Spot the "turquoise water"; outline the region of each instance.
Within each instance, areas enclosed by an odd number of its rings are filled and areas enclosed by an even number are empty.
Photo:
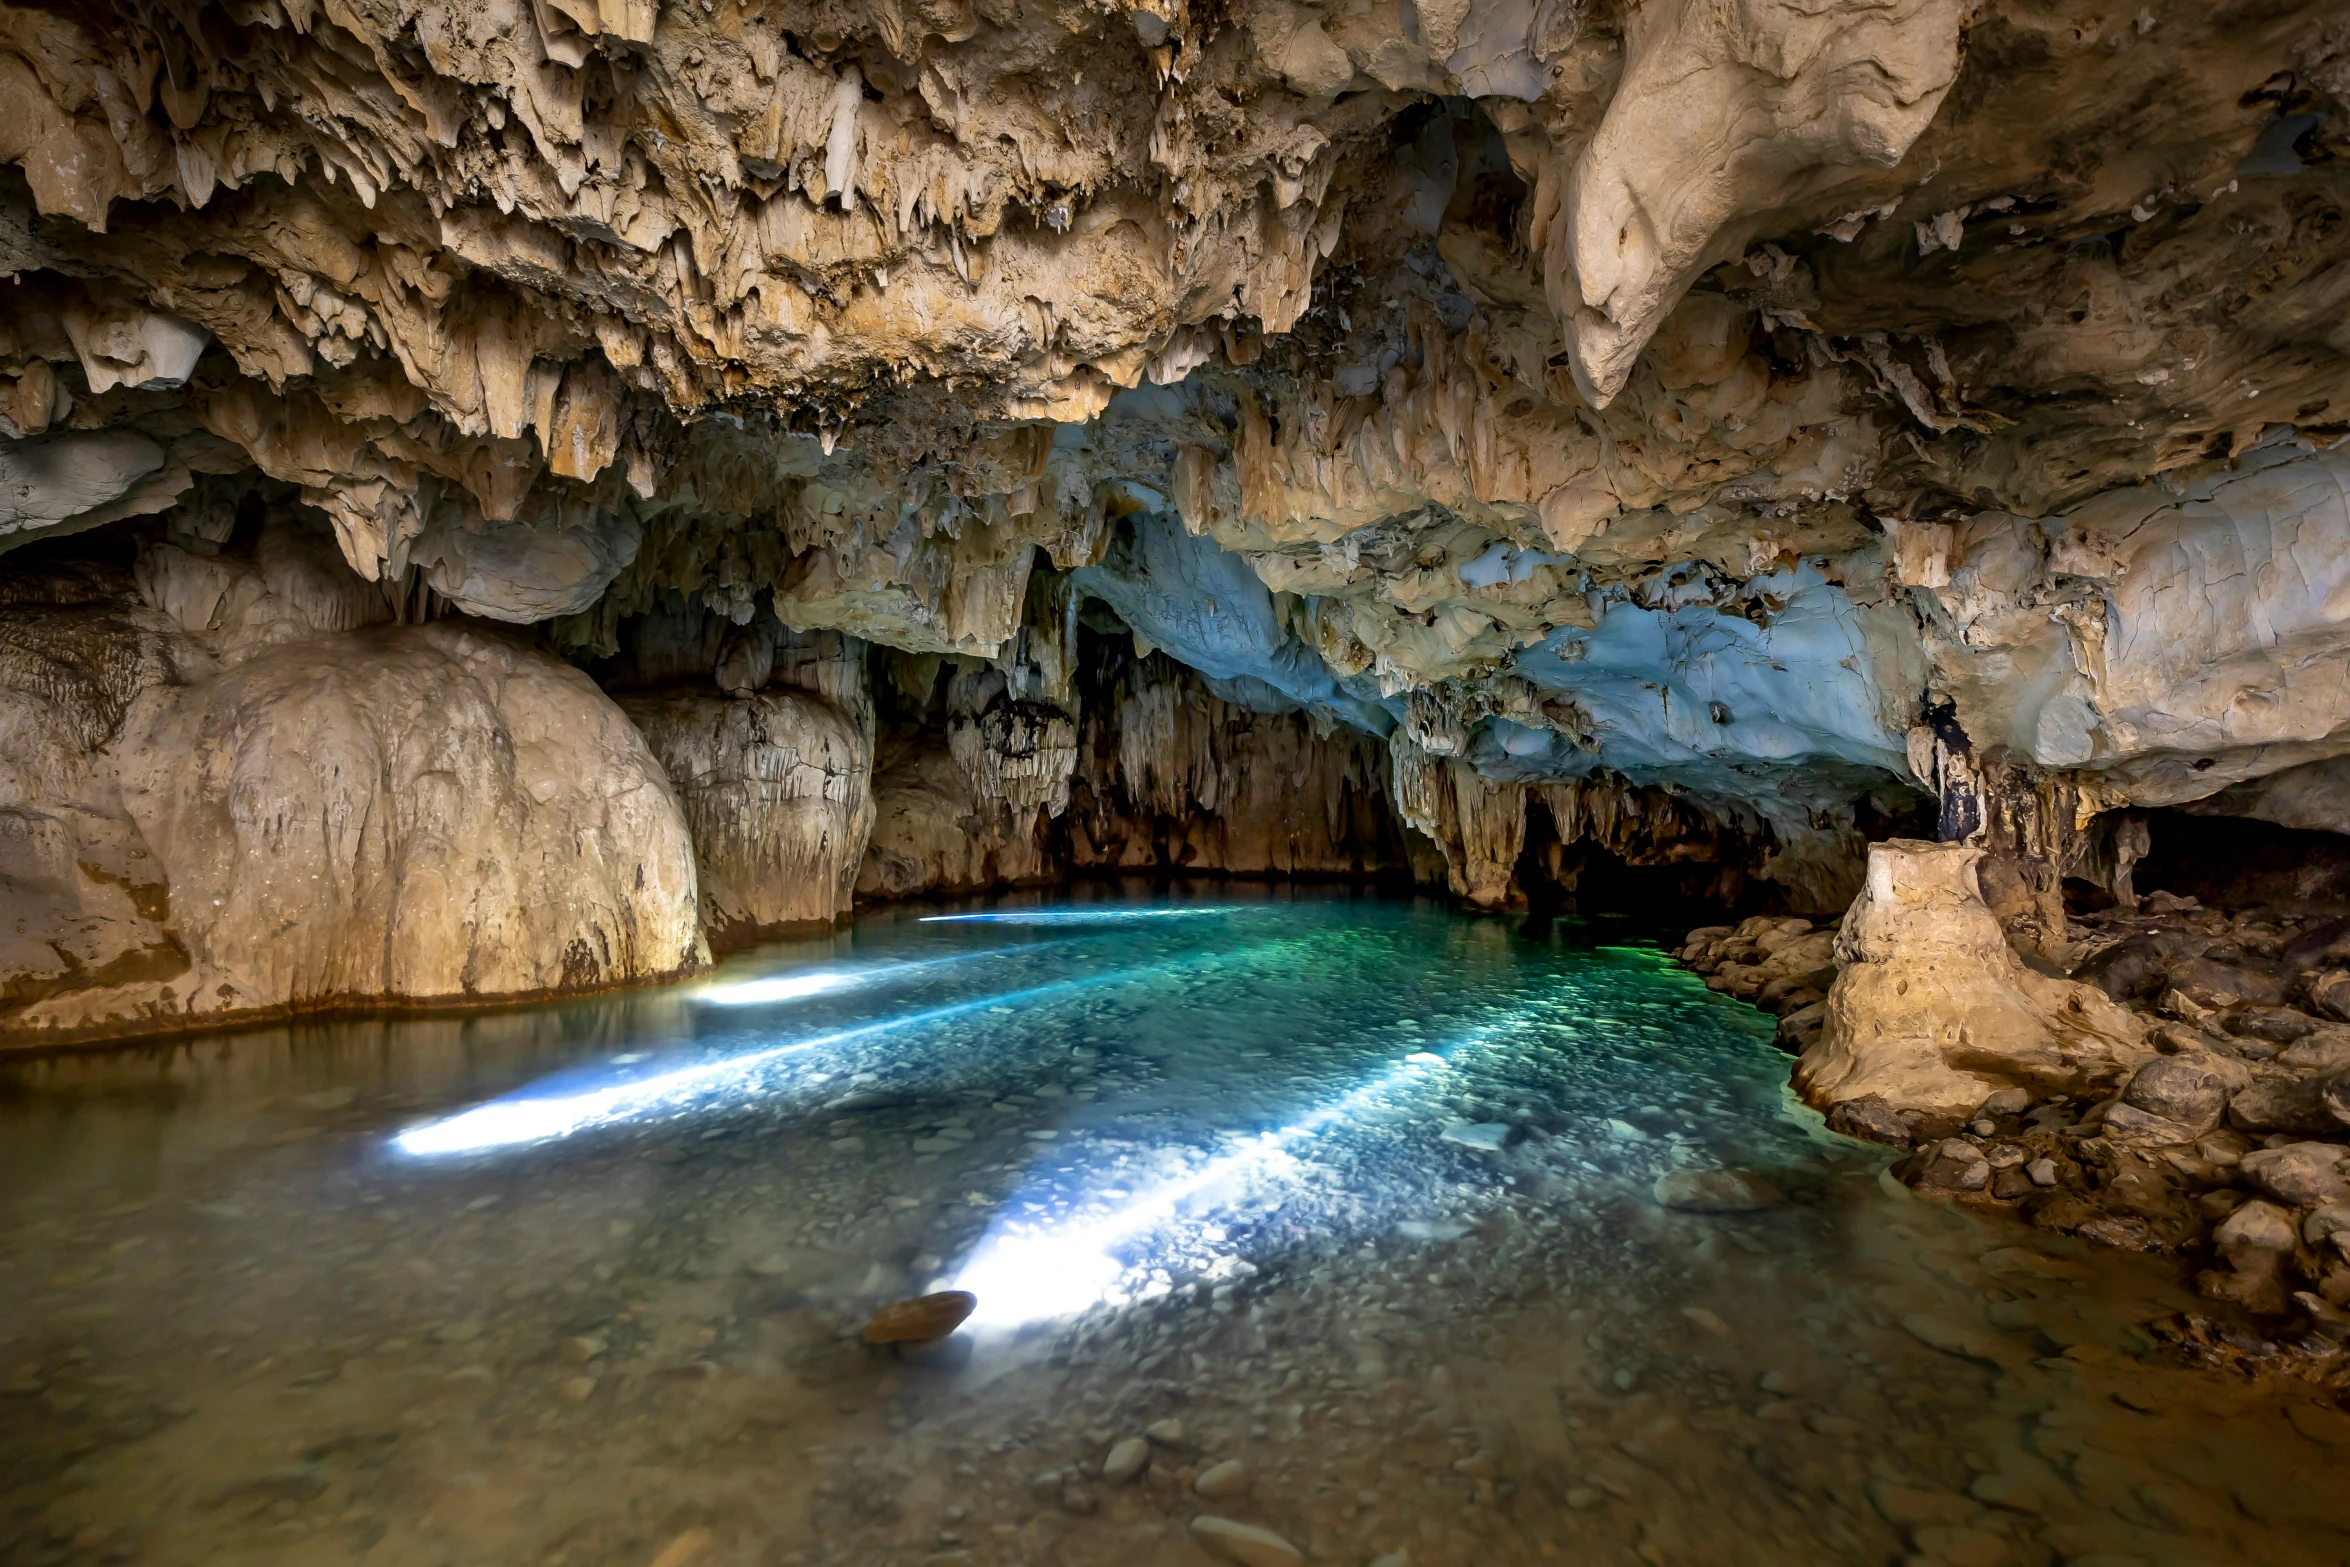
[[[1187,899],[1104,888],[1074,900],[883,912],[821,940],[762,948],[695,984],[512,1011],[321,1024],[0,1066],[0,1407],[0,1559],[428,1563],[1201,1562],[1190,1522],[1206,1513],[1274,1530],[1315,1562],[2068,1560],[2339,1561],[2350,1544],[2325,1466],[2346,1456],[2313,1389],[2255,1387],[2163,1365],[2143,1325],[2186,1302],[2167,1269],[1910,1202],[1790,1097],[1769,1022],[1634,943],[1375,897],[1217,888]],[[980,1296],[973,1324],[943,1347],[909,1356],[863,1345],[855,1330],[886,1301],[953,1285]],[[1787,1199],[1764,1212],[1694,1216],[1657,1206],[1659,1175],[1723,1165],[1762,1173]],[[1104,1457],[1141,1437],[1143,1472],[1104,1479]]]

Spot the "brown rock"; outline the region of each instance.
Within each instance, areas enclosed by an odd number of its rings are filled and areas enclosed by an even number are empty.
[[[1961,1138],[1948,1138],[1920,1150],[1911,1160],[1907,1177],[1911,1185],[1923,1191],[1948,1193],[1981,1192],[1990,1185],[1991,1172],[1987,1157],[1981,1148]]]
[[[2242,1159],[2242,1170],[2260,1189],[2281,1202],[2298,1208],[2350,1201],[2350,1150],[2319,1143],[2303,1142],[2250,1153]]]
[[[2322,970],[2308,980],[2306,991],[2311,1009],[2338,1022],[2350,1022],[2350,970],[2337,969]]]
[[[1910,1147],[1913,1141],[1910,1129],[1881,1094],[1869,1094],[1835,1104],[1825,1118],[1830,1129],[1846,1136],[1898,1147]]]
[[[2194,1056],[2180,1055],[2161,1057],[2144,1065],[2133,1075],[2123,1093],[2124,1105],[2189,1129],[2187,1136],[2177,1141],[2193,1141],[2196,1136],[2217,1126],[2227,1105],[2227,1091],[2220,1074]]]
[[[1707,1213],[1746,1212],[1778,1206],[1785,1201],[1783,1194],[1770,1182],[1752,1172],[1730,1169],[1672,1171],[1659,1178],[1653,1191],[1658,1204],[1678,1211]]]
[[[876,1344],[913,1343],[941,1339],[953,1333],[977,1308],[977,1296],[965,1291],[949,1290],[891,1303],[878,1310],[862,1331],[866,1341]]]

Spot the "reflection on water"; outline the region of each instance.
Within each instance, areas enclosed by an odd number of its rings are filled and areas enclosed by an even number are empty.
[[[1787,1097],[1769,1022],[1640,951],[1374,898],[1217,890],[1214,903],[1111,895],[948,919],[882,914],[828,939],[763,949],[701,984],[503,1013],[312,1026],[0,1067],[0,1561],[635,1564],[1202,1563],[1191,1525],[1204,1514],[1272,1530],[1314,1562],[2342,1562],[2350,1551],[2350,1419],[2306,1390],[2167,1367],[2142,1325],[2185,1304],[2160,1266],[1915,1203]],[[970,1331],[908,1356],[863,1345],[855,1329],[883,1301],[953,1284],[982,1297]],[[1721,1164],[1763,1171],[1790,1199],[1764,1212],[1701,1216],[1656,1205],[1658,1175]]]

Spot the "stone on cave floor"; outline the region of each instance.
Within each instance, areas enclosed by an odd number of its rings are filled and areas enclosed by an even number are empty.
[[[1245,1567],[1299,1567],[1305,1558],[1298,1548],[1273,1531],[1250,1524],[1211,1515],[1194,1516],[1187,1527],[1191,1538],[1210,1554]]]
[[[1913,1140],[1910,1128],[1883,1094],[1871,1093],[1840,1101],[1830,1107],[1826,1116],[1828,1127],[1844,1135],[1897,1147],[1909,1147]]]
[[[1760,1211],[1784,1204],[1784,1194],[1768,1180],[1752,1171],[1720,1168],[1705,1170],[1673,1170],[1657,1178],[1654,1187],[1654,1200],[1667,1209],[1696,1213],[1736,1213]]]
[[[916,1344],[944,1338],[951,1334],[979,1307],[978,1297],[968,1291],[948,1290],[890,1303],[878,1309],[862,1329],[862,1337],[871,1344]]]

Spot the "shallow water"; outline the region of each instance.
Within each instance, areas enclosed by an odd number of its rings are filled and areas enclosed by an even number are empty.
[[[2166,1365],[2143,1325],[2189,1303],[2167,1267],[1916,1202],[1788,1096],[1770,1022],[1640,948],[1368,896],[1217,889],[1189,902],[1110,892],[956,920],[887,911],[828,938],[747,954],[705,984],[494,1014],[324,1024],[0,1066],[0,1561],[545,1564],[1205,1563],[1187,1525],[1204,1513],[1274,1529],[1315,1562],[2341,1562],[2350,1558],[2350,1420],[2312,1393]],[[945,1347],[914,1356],[864,1346],[855,1331],[882,1302],[952,1284],[980,1294],[980,1316]],[[1764,1212],[1702,1217],[1657,1206],[1659,1174],[1721,1164],[1764,1172],[1790,1199]],[[1112,1445],[1156,1427],[1148,1469],[1121,1485],[1100,1475]],[[1246,1488],[1203,1501],[1193,1480],[1230,1459]]]

